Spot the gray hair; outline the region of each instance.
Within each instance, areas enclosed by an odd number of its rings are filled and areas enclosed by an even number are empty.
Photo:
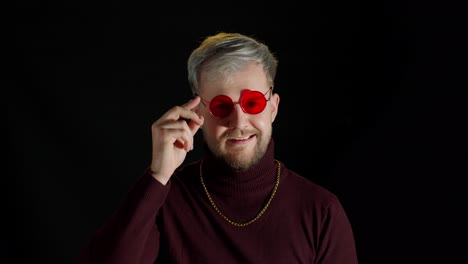
[[[199,82],[200,74],[202,70],[207,73],[210,78],[225,76],[240,69],[246,64],[252,62],[256,62],[262,65],[271,87],[272,86],[276,75],[278,61],[273,53],[269,50],[268,46],[253,38],[239,33],[228,33],[222,32],[205,38],[198,48],[193,50],[187,61],[188,79],[193,94],[199,94]]]

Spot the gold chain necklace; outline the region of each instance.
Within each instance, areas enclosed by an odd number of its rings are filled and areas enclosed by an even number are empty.
[[[269,206],[276,192],[279,185],[280,179],[280,168],[281,166],[279,160],[274,160],[276,161],[278,165],[277,176],[274,188],[273,189],[271,196],[262,210],[252,219],[246,222],[240,223],[235,222],[231,220],[221,212],[219,208],[217,207],[208,191],[203,179],[202,173],[202,169],[203,159],[200,163],[200,177],[201,183],[209,201],[217,213],[225,220],[231,224],[238,227],[243,227],[248,225],[254,222],[260,218],[265,212]]]

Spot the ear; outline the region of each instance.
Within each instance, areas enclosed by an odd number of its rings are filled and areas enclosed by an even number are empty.
[[[279,106],[280,98],[280,97],[277,93],[273,93],[270,99],[271,117],[272,123],[273,123],[277,115]]]

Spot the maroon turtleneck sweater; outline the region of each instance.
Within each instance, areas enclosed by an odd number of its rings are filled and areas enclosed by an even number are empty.
[[[146,172],[133,187],[124,203],[104,226],[97,231],[78,257],[76,264],[93,263],[123,263],[127,264],[154,263],[256,263],[304,263],[357,264],[357,258],[352,229],[344,210],[334,194],[290,170],[282,162],[280,169],[280,180],[277,191],[265,213],[256,221],[249,225],[240,227],[230,224],[217,213],[209,201],[200,181],[200,161],[185,165],[177,170],[167,185],[163,185]],[[235,222],[245,222],[255,217],[262,209],[270,197],[276,181],[278,166],[274,157],[274,143],[272,139],[266,153],[259,163],[247,171],[235,172],[219,164],[208,151],[203,163],[203,179],[213,200],[222,213]]]

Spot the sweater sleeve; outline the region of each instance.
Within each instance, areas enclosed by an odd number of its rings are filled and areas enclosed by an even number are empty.
[[[321,231],[320,234],[320,246],[317,255],[317,264],[333,264],[337,263],[344,264],[357,264],[358,260],[352,228],[344,209],[338,199],[334,198],[324,212]]]
[[[104,225],[99,228],[81,250],[81,251],[74,263],[79,264],[115,264],[126,263],[139,264],[154,263],[157,257],[159,249],[159,232],[155,223],[157,213],[161,207],[169,191],[171,180],[167,185],[163,185],[152,177],[148,169],[131,189],[123,203]]]

